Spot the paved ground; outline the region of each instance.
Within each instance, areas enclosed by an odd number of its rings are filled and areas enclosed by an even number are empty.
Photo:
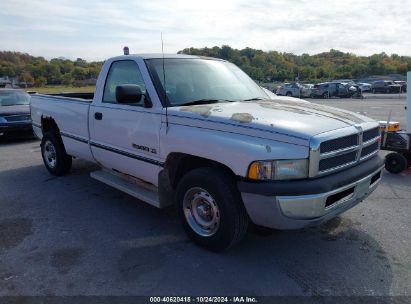
[[[363,114],[371,117],[379,121],[382,120],[387,120],[390,110],[392,110],[391,121],[399,121],[405,129],[405,94],[397,95],[399,94],[365,94],[365,99],[341,99],[337,98],[329,99],[306,99],[309,101],[341,108]]]
[[[42,164],[37,140],[0,143],[0,295],[178,295],[187,294],[222,295],[411,295],[411,220],[411,170],[399,175],[385,174],[381,186],[365,201],[341,216],[320,227],[288,232],[276,232],[270,236],[259,236],[250,233],[239,246],[224,254],[214,254],[198,248],[188,241],[179,225],[174,209],[158,210],[90,178],[88,173],[96,168],[92,165],[76,160],[71,174],[64,177],[51,177]],[[401,121],[401,102],[376,100],[329,100],[320,101],[355,110],[365,109],[369,115],[378,119],[391,108],[398,112],[392,117]]]

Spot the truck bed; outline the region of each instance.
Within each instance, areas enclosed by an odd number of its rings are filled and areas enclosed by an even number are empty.
[[[38,137],[42,137],[42,125],[43,121],[49,119],[54,121],[57,125],[68,154],[74,156],[84,159],[89,160],[93,159],[91,155],[90,148],[88,144],[89,138],[89,133],[88,118],[89,108],[92,101],[93,93],[63,93],[59,94],[35,94],[31,95],[31,113],[33,129]]]
[[[92,101],[94,97],[94,93],[73,93],[67,92],[69,93],[61,93],[43,94],[46,95],[58,97],[64,97],[80,99],[84,99],[85,102],[90,102]]]
[[[32,100],[34,96],[36,99],[37,97],[50,99],[50,97],[54,97],[52,99],[63,101],[72,101],[90,103],[92,102],[94,97],[94,93],[59,93],[41,94],[35,93],[37,94],[32,94]]]

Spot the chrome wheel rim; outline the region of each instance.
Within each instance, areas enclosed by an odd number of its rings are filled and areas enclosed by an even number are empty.
[[[46,141],[45,143],[43,155],[44,155],[44,158],[47,164],[50,168],[54,168],[56,165],[56,153],[55,148],[52,142],[50,141]]]
[[[219,228],[220,222],[220,214],[218,206],[216,202],[212,196],[205,190],[198,187],[194,187],[187,191],[184,197],[183,205],[185,218],[192,230],[200,236],[209,237],[215,234]]]

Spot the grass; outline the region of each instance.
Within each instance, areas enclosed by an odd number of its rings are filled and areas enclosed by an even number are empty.
[[[94,93],[95,89],[95,86],[74,87],[70,86],[56,85],[48,85],[50,86],[38,87],[33,87],[25,89],[27,91],[34,91],[38,93],[46,94],[51,93],[64,93],[62,92],[68,93],[66,92],[75,93]]]

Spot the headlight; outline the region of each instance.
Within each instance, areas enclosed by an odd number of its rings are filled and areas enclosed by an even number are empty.
[[[0,116],[0,123],[6,123],[7,121],[5,118]]]
[[[288,160],[266,161],[256,161],[252,163],[249,167],[248,174],[248,178],[255,180],[280,180],[299,179],[308,178],[308,159],[299,159],[297,160]]]

